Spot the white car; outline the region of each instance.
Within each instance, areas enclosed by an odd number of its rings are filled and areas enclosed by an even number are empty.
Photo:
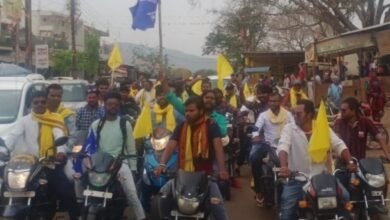
[[[86,104],[86,94],[88,85],[89,85],[87,81],[83,80],[76,80],[64,78],[58,78],[54,80],[48,80],[47,82],[50,84],[55,83],[61,85],[63,89],[63,93],[62,102],[66,108],[67,107],[76,110],[79,108],[84,107]]]
[[[31,109],[32,94],[36,91],[45,91],[47,84],[45,80],[44,82],[44,77],[38,74],[29,74],[31,75],[16,77],[0,77],[0,98],[1,102],[0,109],[0,137],[4,138],[7,134],[15,125],[17,120],[30,113]]]

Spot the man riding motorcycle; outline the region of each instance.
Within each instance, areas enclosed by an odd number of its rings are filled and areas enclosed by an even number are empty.
[[[32,101],[32,112],[18,121],[15,127],[8,135],[5,141],[6,146],[10,152],[16,152],[20,153],[27,152],[33,154],[39,158],[44,157],[48,154],[56,155],[58,161],[64,162],[66,150],[66,146],[61,146],[55,149],[49,149],[53,147],[53,140],[63,137],[67,132],[62,116],[58,114],[50,112],[46,107],[47,103],[47,96],[45,92],[37,92],[33,94]],[[48,180],[49,187],[48,187],[50,195],[63,201],[66,208],[72,220],[77,218],[79,214],[72,185],[67,178],[62,167],[60,166],[56,166],[55,170],[47,169],[46,173]],[[26,145],[18,145],[17,142],[21,139]],[[7,150],[3,148],[0,148],[0,152],[5,153]]]
[[[155,171],[155,175],[159,176],[163,172],[166,170],[166,163],[177,147],[179,151],[179,168],[188,172],[203,171],[210,175],[213,173],[213,166],[214,162],[217,162],[219,170],[219,177],[226,181],[229,177],[224,165],[224,156],[222,146],[220,131],[216,123],[205,116],[203,104],[202,100],[198,97],[190,97],[185,103],[186,121],[176,128],[160,160],[160,165]],[[229,219],[223,205],[223,199],[217,184],[214,182],[209,181],[209,185],[211,206],[211,212],[215,219],[222,220]],[[171,193],[171,187],[173,183],[171,179],[161,190],[163,197],[168,198]]]
[[[295,123],[290,123],[286,125],[282,131],[278,146],[278,154],[281,166],[279,176],[285,178],[290,177],[292,171],[297,171],[305,173],[308,176],[312,176],[327,171],[326,166],[326,162],[313,164],[308,154],[308,147],[312,132],[313,120],[315,116],[315,111],[314,102],[307,100],[299,100],[294,110]],[[280,207],[280,220],[286,220],[297,219],[298,201],[303,198],[303,192],[302,187],[306,184],[306,180],[298,177],[293,180],[289,181],[283,188]],[[342,140],[338,138],[334,132],[330,129],[330,143],[333,150],[342,160],[346,165],[349,171],[353,172],[356,171],[356,166],[352,159],[350,152]],[[345,200],[349,200],[349,194],[341,184],[338,184],[343,191],[343,197]]]

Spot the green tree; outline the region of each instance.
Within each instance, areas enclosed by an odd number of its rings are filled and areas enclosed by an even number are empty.
[[[83,67],[83,69],[85,73],[85,78],[88,79],[93,79],[96,74],[97,74],[99,66],[99,60],[100,40],[98,36],[96,35],[91,35],[86,38],[86,43],[85,41],[86,48],[84,53],[82,54],[84,58]]]
[[[70,50],[61,50],[51,55],[51,59],[53,64],[53,70],[55,73],[55,75],[68,76],[69,76],[72,68],[72,51]],[[78,52],[77,55],[76,60],[78,61],[76,66],[77,70],[82,71],[84,71],[85,63],[85,57],[84,53]]]

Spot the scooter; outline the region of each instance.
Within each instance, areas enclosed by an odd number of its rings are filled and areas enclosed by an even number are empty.
[[[158,177],[154,175],[154,171],[160,164],[160,158],[168,143],[170,138],[171,134],[167,129],[162,128],[158,128],[153,132],[153,136],[145,141],[145,160],[144,165],[143,174],[137,184],[137,190],[139,193],[139,197],[144,208],[147,213],[150,209],[150,200],[152,196],[158,193],[160,189],[170,178],[174,177],[177,169],[178,154],[177,151],[174,152],[169,160],[166,165],[168,170],[164,173],[163,173]]]
[[[44,219],[52,219],[56,211],[56,201],[51,198],[48,192],[48,181],[46,177],[46,169],[50,169],[54,170],[56,165],[55,158],[47,155],[50,151],[54,151],[54,148],[66,144],[68,139],[66,136],[55,140],[53,147],[48,149],[44,157],[38,159],[36,156],[26,153],[18,154],[9,158],[10,153],[7,148],[7,154],[6,158],[1,158],[2,162],[2,166],[4,169],[3,182],[1,190],[2,198],[0,211],[1,215],[1,218],[12,219]]]
[[[350,191],[352,200],[351,202],[355,205],[353,212],[354,216],[354,219],[364,219],[369,220],[373,218],[378,219],[386,220],[390,219],[387,215],[388,211],[386,204],[390,199],[387,199],[387,189],[388,181],[385,169],[383,164],[381,160],[377,158],[367,158],[359,160],[358,165],[358,169],[357,173],[352,175],[350,183],[351,183]]]
[[[166,219],[172,219],[176,220],[183,219],[195,219],[199,220],[204,219],[212,219],[210,207],[208,184],[209,179],[215,182],[215,178],[210,178],[203,172],[186,172],[182,170],[179,170],[175,179],[170,196],[162,195],[157,195],[152,199],[151,214],[151,219],[155,220]]]

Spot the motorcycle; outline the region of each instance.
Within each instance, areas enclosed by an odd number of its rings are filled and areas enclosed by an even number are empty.
[[[216,182],[216,178],[210,178],[203,172],[186,172],[182,170],[179,170],[174,180],[174,182],[170,196],[161,195],[157,195],[152,199],[151,214],[151,219],[155,220],[164,219],[173,219],[177,220],[182,219],[208,219],[208,220],[212,219],[210,207],[208,183],[209,179]]]
[[[150,210],[150,200],[153,195],[157,194],[163,185],[173,176],[177,169],[178,154],[176,150],[167,163],[167,172],[163,173],[158,177],[155,176],[153,172],[160,164],[160,158],[169,141],[170,136],[170,132],[166,129],[162,128],[158,128],[153,132],[153,136],[145,142],[145,159],[144,165],[143,174],[137,184],[137,190],[139,193],[139,197],[142,204],[145,210],[148,211]]]
[[[369,220],[376,217],[380,219],[390,219],[387,215],[388,210],[387,209],[386,204],[390,199],[387,199],[387,187],[388,181],[384,166],[381,160],[377,158],[363,158],[358,163],[358,169],[357,173],[352,175],[350,183],[351,183],[350,191],[352,200],[351,202],[355,205],[353,213],[355,218],[353,219],[364,219]]]
[[[2,218],[17,219],[52,219],[56,211],[56,201],[49,195],[48,188],[48,180],[46,177],[47,168],[54,170],[56,165],[55,158],[47,155],[50,151],[54,151],[55,147],[61,146],[67,143],[68,139],[66,136],[58,139],[54,142],[53,147],[48,149],[44,157],[38,159],[36,156],[26,153],[18,154],[9,158],[10,153],[7,148],[7,157],[1,160],[9,162],[1,162],[4,170],[1,192],[3,196],[1,203],[2,203],[0,211]]]
[[[84,195],[82,214],[83,219],[94,220],[92,219],[103,220],[111,220],[122,219],[127,202],[125,195],[121,186],[117,179],[118,173],[122,165],[122,161],[129,158],[120,154],[116,159],[109,154],[101,152],[97,152],[91,156],[84,155],[82,162],[82,166],[86,171],[80,176],[83,189],[83,197]],[[75,154],[77,150],[82,149],[78,147],[74,152]]]

